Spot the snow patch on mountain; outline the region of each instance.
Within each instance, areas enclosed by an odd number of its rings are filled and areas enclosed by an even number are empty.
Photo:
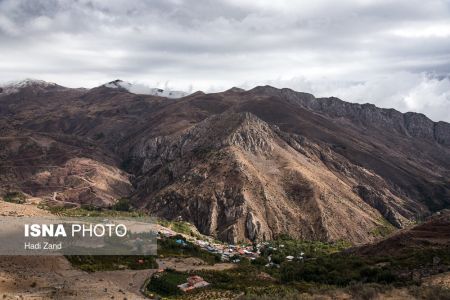
[[[143,84],[133,84],[120,80],[115,80],[110,82],[103,85],[104,87],[120,89],[124,89],[131,93],[137,94],[141,94],[157,96],[169,98],[181,98],[188,95],[188,93],[181,91],[177,91],[165,89],[155,88],[151,88]]]
[[[25,79],[23,80],[17,81],[13,81],[3,84],[0,85],[0,94],[13,94],[18,92],[22,89],[28,87],[35,87],[44,88],[57,86],[55,83],[43,81],[44,80],[30,79]]]

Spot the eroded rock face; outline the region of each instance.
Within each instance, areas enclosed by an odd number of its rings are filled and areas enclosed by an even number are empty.
[[[445,122],[436,122],[435,125],[434,130],[436,139],[438,142],[439,143],[448,146],[450,146],[450,124]]]
[[[404,114],[405,124],[409,134],[414,137],[418,137],[430,139],[435,139],[434,128],[434,122],[429,119],[423,114],[411,113]]]
[[[135,146],[133,154],[136,166],[141,166],[141,176],[137,176],[137,189],[142,193],[136,197],[143,206],[152,212],[166,218],[180,217],[193,223],[204,233],[216,236],[229,242],[270,239],[287,232],[296,237],[308,239],[337,240],[345,237],[356,243],[372,240],[366,233],[380,224],[376,209],[369,206],[357,208],[351,203],[360,201],[350,188],[326,167],[321,148],[302,137],[284,134],[276,127],[272,127],[252,114],[246,113],[228,113],[213,116],[179,135],[162,138],[156,137]],[[366,219],[362,222],[351,217],[365,213]],[[342,215],[338,218],[329,218],[332,214]],[[342,169],[343,173],[350,171]]]
[[[401,228],[405,225],[406,218],[392,206],[394,203],[394,199],[389,197],[385,195],[381,192],[373,189],[370,187],[362,185],[354,186],[354,191],[367,203],[379,211],[383,217],[396,227]]]
[[[252,212],[249,212],[247,216],[245,227],[246,229],[246,235],[249,239],[253,241],[258,240],[259,236],[258,235],[261,231],[261,222],[257,219],[254,216]]]

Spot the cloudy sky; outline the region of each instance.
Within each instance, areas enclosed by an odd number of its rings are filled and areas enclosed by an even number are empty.
[[[423,112],[434,120],[450,120],[450,0],[316,0],[312,1],[278,0],[136,0],[0,0],[0,82],[32,78],[47,80],[71,87],[93,87],[117,78],[151,86],[187,90],[219,91],[234,86],[249,88],[256,85],[267,84],[313,93],[317,96],[336,96],[351,102],[370,102],[382,107],[393,107],[403,112],[412,111]]]

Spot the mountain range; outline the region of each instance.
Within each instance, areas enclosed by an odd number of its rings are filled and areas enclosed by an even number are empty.
[[[54,205],[88,205],[108,207],[125,197],[137,208],[159,217],[170,219],[183,219],[192,223],[203,233],[231,243],[272,239],[284,234],[297,238],[330,241],[344,240],[357,244],[373,241],[385,232],[406,227],[450,206],[450,123],[434,122],[422,114],[379,108],[374,105],[349,103],[336,98],[317,98],[310,94],[260,85],[250,90],[234,88],[218,93],[187,93],[154,89],[142,91],[119,79],[91,89],[65,87],[42,81],[27,81],[0,88],[0,195],[18,191]]]

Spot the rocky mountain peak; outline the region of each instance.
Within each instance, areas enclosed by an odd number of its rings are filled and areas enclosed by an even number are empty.
[[[54,83],[41,80],[33,79],[25,79],[23,80],[10,82],[0,86],[0,93],[7,94],[12,94],[17,93],[22,90],[25,89],[46,90],[45,89],[58,87],[58,85]]]
[[[115,79],[117,80],[114,80],[102,85],[102,86],[112,88],[124,88],[123,85],[132,85],[128,83],[127,83],[120,79]]]
[[[175,99],[184,97],[188,95],[188,93],[181,91],[172,90],[168,89],[154,88],[149,87],[146,85],[138,83],[131,83],[118,79],[115,80],[102,85],[102,87],[117,89],[129,92],[135,94],[151,95]]]
[[[225,91],[227,93],[238,93],[245,92],[245,90],[241,88],[235,87],[233,87]]]
[[[263,85],[265,86],[257,86],[252,89],[249,90],[249,92],[263,94],[267,94],[272,95],[270,94],[278,93],[280,90],[272,86],[268,85]]]

